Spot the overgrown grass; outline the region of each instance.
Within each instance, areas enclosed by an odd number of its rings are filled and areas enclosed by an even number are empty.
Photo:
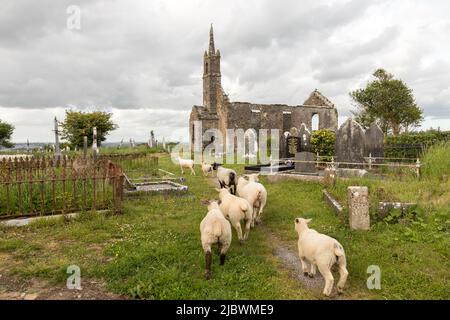
[[[421,191],[419,205],[424,208],[423,221],[411,221],[409,225],[375,222],[369,232],[349,231],[347,215],[338,218],[322,199],[322,188],[320,184],[295,181],[269,184],[263,179],[269,194],[269,200],[263,218],[264,224],[251,231],[248,243],[242,247],[236,240],[235,233],[225,266],[218,266],[218,255],[213,255],[213,278],[209,281],[203,280],[204,258],[200,243],[199,224],[207,210],[200,200],[216,198],[216,192],[196,167],[197,176],[185,175],[189,191],[186,196],[158,195],[126,201],[123,215],[118,216],[87,213],[70,222],[63,220],[43,222],[18,229],[0,228],[0,273],[28,278],[38,277],[50,280],[55,284],[65,285],[67,265],[75,264],[81,267],[82,278],[98,278],[105,281],[109,290],[134,298],[163,299],[320,299],[322,294],[303,287],[296,279],[291,278],[281,263],[272,253],[277,245],[287,246],[295,252],[297,236],[294,230],[294,218],[300,216],[312,218],[311,227],[337,238],[345,247],[350,275],[344,298],[373,299],[449,299],[449,266],[448,202],[442,201],[437,190],[448,183],[444,181],[430,190],[420,190],[421,186],[429,189],[433,183],[424,178],[418,181],[385,181],[355,180],[339,182],[332,191],[343,201],[348,184],[368,184],[372,194],[379,192],[379,199],[386,197],[410,202]],[[369,290],[366,286],[368,265],[379,265],[382,272],[382,290]],[[178,174],[180,169],[170,162],[169,156],[162,156],[159,161],[161,167]],[[279,244],[270,241],[269,232],[281,240]],[[235,165],[235,169],[242,174],[243,165]]]

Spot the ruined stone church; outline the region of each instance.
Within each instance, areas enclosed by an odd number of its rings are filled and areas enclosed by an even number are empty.
[[[286,138],[291,131],[300,130],[302,122],[310,132],[314,129],[324,129],[337,130],[338,116],[336,107],[316,89],[310,95],[301,105],[291,106],[284,104],[258,104],[246,102],[231,102],[221,86],[221,77],[220,62],[221,56],[220,51],[215,49],[213,30],[211,25],[209,40],[209,50],[204,52],[203,65],[203,106],[193,106],[190,115],[189,122],[190,142],[192,148],[194,141],[194,122],[200,121],[202,125],[202,134],[207,130],[212,128],[219,129],[224,138],[228,129],[255,129],[257,133],[259,129],[278,129],[280,134],[280,149],[284,149]],[[314,121],[316,128],[312,127]]]

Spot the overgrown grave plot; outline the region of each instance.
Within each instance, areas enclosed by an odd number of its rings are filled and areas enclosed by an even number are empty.
[[[41,157],[5,159],[0,162],[0,219],[34,216],[40,216],[62,214],[73,212],[106,209],[111,209],[117,212],[121,211],[123,192],[122,193],[123,176],[120,167],[111,162],[103,160],[86,159],[64,156],[59,158],[51,157]]]
[[[125,157],[121,157],[120,162],[124,176],[124,192],[126,196],[138,196],[150,193],[173,193],[171,192],[182,193],[187,192],[188,188],[186,185],[181,184],[184,180],[184,178],[178,177],[173,173],[169,171],[161,169],[159,166],[159,158],[153,155],[147,154],[134,154]]]

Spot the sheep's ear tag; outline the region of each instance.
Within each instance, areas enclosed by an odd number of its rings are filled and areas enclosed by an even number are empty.
[[[308,223],[311,222],[312,219],[306,219],[307,224]]]
[[[221,189],[215,188],[216,191],[219,192],[221,191]]]

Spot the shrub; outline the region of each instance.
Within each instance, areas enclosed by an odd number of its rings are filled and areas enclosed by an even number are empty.
[[[320,156],[333,156],[335,152],[335,143],[336,137],[334,132],[330,130],[326,129],[320,129],[322,130],[317,130],[312,133],[311,138],[311,151],[315,153],[319,153]]]

